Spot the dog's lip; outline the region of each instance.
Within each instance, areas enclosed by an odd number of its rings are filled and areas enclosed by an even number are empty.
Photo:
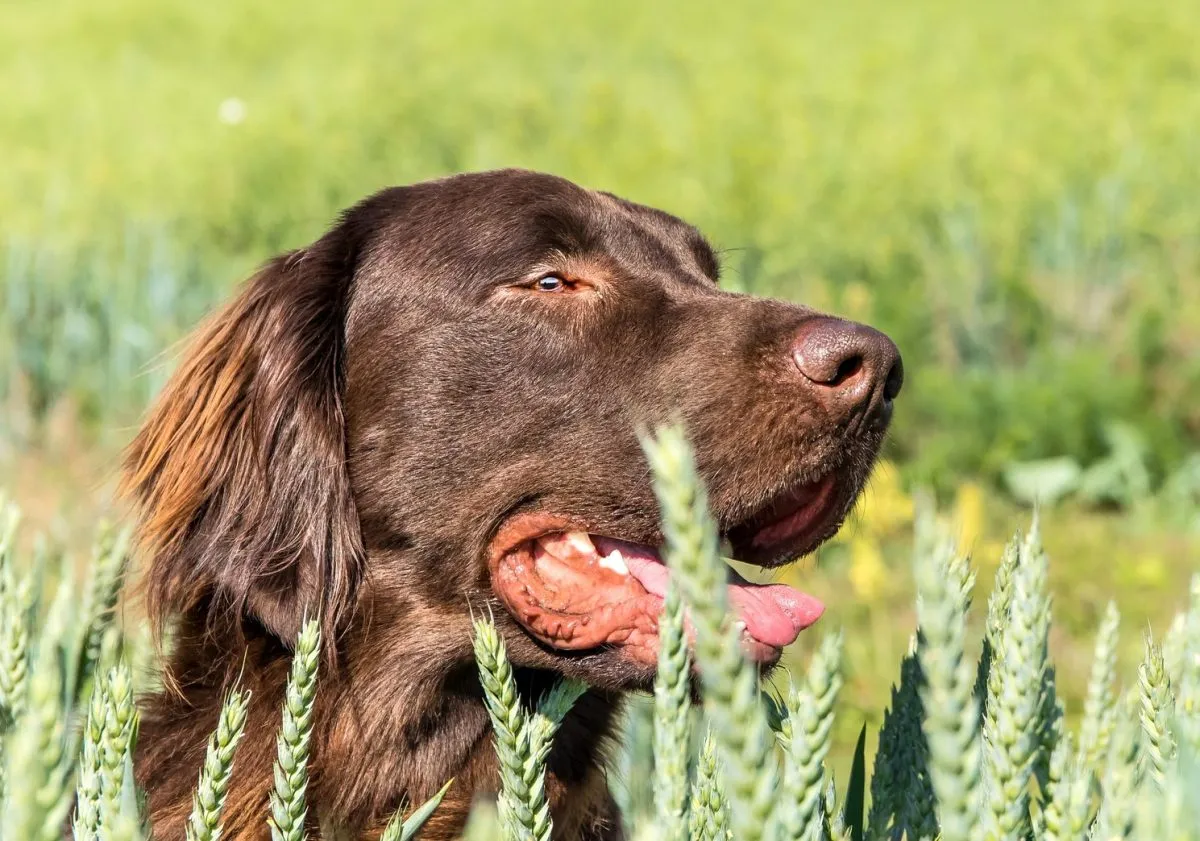
[[[844,493],[834,473],[828,473],[822,477],[799,484],[774,497],[748,517],[726,531],[737,560],[765,567],[775,566],[812,551],[823,541],[844,506]]]

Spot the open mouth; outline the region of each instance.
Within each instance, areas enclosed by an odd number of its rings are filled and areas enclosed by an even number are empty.
[[[579,651],[612,646],[640,664],[657,663],[659,615],[671,576],[656,547],[590,532],[569,519],[547,514],[525,512],[505,522],[492,544],[490,562],[493,588],[512,615],[536,638],[557,649]],[[777,559],[786,553],[810,551],[819,543],[837,513],[839,498],[832,476],[784,495],[727,532],[737,560]],[[727,590],[730,606],[737,613],[744,651],[755,661],[766,665],[777,661],[783,648],[819,619],[825,608],[819,600],[786,584],[753,584],[729,568]]]

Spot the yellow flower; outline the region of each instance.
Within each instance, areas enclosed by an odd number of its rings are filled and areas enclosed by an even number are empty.
[[[876,469],[860,501],[856,519],[861,533],[879,536],[894,534],[905,530],[911,525],[913,517],[913,501],[902,488],[898,471],[891,462],[883,461]]]
[[[876,600],[885,592],[888,582],[888,572],[883,560],[882,553],[877,542],[862,535],[853,537],[850,543],[850,555],[849,578],[856,596],[861,600],[869,602]]]
[[[977,548],[976,544],[982,536],[985,524],[984,503],[984,492],[978,483],[966,482],[958,487],[954,507],[954,523],[961,551],[971,553]]]

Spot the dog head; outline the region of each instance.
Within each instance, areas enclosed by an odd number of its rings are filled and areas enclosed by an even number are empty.
[[[518,664],[570,673],[611,689],[645,685],[653,677],[658,614],[668,574],[658,558],[659,514],[637,432],[680,421],[691,439],[718,526],[738,559],[771,567],[808,552],[835,533],[869,475],[903,379],[898,352],[881,332],[791,304],[721,291],[716,255],[697,230],[673,216],[546,175],[501,170],[386,190],[357,205],[317,242],[272,261],[204,328],[131,447],[126,481],[141,511],[140,536],[151,558],[147,584],[154,614],[188,616],[215,639],[293,639],[305,614],[320,616],[334,647],[386,667],[389,649],[411,645],[414,628],[431,638],[454,638],[429,656],[469,658],[469,616],[492,611]],[[746,649],[766,664],[821,612],[820,603],[783,585],[758,588],[733,579],[729,596],[744,618]]]

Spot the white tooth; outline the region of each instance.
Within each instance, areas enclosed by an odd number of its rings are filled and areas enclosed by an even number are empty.
[[[578,531],[565,532],[562,537],[564,544],[580,554],[591,554],[595,552],[595,548],[589,536],[586,532]]]
[[[745,621],[737,620],[734,625],[735,630],[740,634],[746,632],[747,625]]]
[[[614,549],[610,554],[599,559],[599,565],[621,575],[628,575],[629,571],[622,555],[619,550]]]

